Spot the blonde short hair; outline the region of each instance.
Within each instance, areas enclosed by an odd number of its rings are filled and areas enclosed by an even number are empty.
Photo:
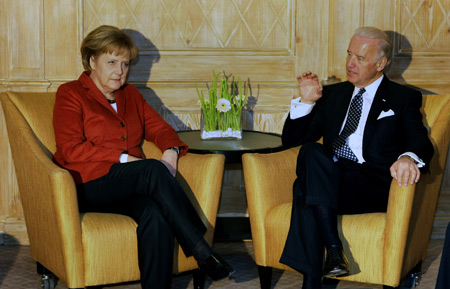
[[[374,39],[378,39],[382,40],[378,48],[380,54],[380,58],[384,56],[385,57],[387,58],[387,65],[391,62],[393,50],[393,47],[392,42],[388,35],[383,31],[377,28],[368,26],[366,27],[361,27],[356,30],[353,36],[356,36],[369,38]]]
[[[104,53],[115,53],[119,55],[122,55],[129,51],[130,55],[130,61],[136,58],[139,52],[131,37],[122,30],[116,27],[107,25],[102,25],[91,31],[84,39],[81,45],[80,50],[82,59],[82,63],[85,70],[91,71],[92,69],[90,65],[90,59],[93,55],[94,58]]]

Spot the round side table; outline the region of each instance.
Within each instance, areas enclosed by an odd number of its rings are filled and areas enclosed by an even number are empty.
[[[186,143],[189,147],[189,152],[198,154],[219,153],[225,155],[226,158],[225,163],[240,163],[242,162],[241,158],[244,153],[268,153],[280,151],[282,150],[281,136],[277,134],[253,131],[249,131],[243,130],[242,139],[238,140],[230,139],[219,140],[215,139],[211,140],[203,140],[201,139],[199,130],[194,130],[190,131],[177,132],[182,141]]]

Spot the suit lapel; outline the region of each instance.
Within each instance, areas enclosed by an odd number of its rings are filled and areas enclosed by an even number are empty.
[[[369,113],[366,123],[364,132],[363,141],[363,151],[366,147],[369,142],[372,135],[372,132],[376,123],[378,117],[383,110],[387,110],[389,106],[390,97],[389,88],[389,84],[390,80],[385,76],[384,77],[378,88],[376,93],[371,107]]]

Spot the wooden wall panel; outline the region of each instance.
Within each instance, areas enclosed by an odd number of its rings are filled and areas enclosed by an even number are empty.
[[[244,1],[230,0],[208,1],[187,0],[183,1],[165,1],[161,0],[151,1],[107,1],[85,0],[84,23],[87,32],[101,24],[107,23],[136,30],[150,38],[153,43],[162,50],[176,49],[181,50],[204,49],[218,50],[241,49],[246,50],[279,49],[283,50],[290,46],[292,31],[292,11],[294,0],[280,1],[273,0],[259,1]]]
[[[42,1],[11,1],[9,4],[13,15],[22,15],[18,18],[9,16],[8,19],[9,20],[8,33],[10,37],[9,46],[9,51],[11,51],[11,56],[9,60],[9,78],[14,79],[36,79],[43,78],[43,61],[44,57],[43,44],[43,28]]]
[[[363,18],[363,1],[333,0],[330,4],[330,20],[328,32],[329,41],[329,46],[328,53],[329,61],[327,64],[328,70],[326,76],[318,75],[323,79],[330,77],[336,78],[336,81],[341,81],[346,80],[345,71],[345,65],[346,53],[349,41],[355,29],[360,26]]]
[[[138,61],[133,65],[129,78],[130,82],[142,86],[145,95],[145,85],[152,88],[149,97],[156,105],[164,103],[169,109],[167,118],[169,122],[178,117],[169,113],[183,111],[187,107],[196,108],[198,99],[194,83],[202,85],[213,80],[213,71],[227,73],[261,86],[270,87],[280,87],[289,91],[296,87],[295,80],[297,59],[294,54],[295,46],[295,1],[277,1],[273,0],[257,1],[248,0],[244,1],[229,0],[213,1],[129,1],[124,6],[123,1],[110,1],[106,4],[101,1],[85,0],[83,4],[83,28],[84,34],[101,24],[108,24],[125,27],[135,40],[141,52]],[[289,98],[278,98],[263,92],[258,107],[288,104]],[[180,128],[179,124],[172,123],[176,128]],[[197,122],[192,128],[199,127]],[[121,4],[123,9],[117,9]]]
[[[82,71],[82,67],[79,55],[80,40],[82,36],[82,27],[81,23],[82,7],[82,1],[66,0],[45,0],[44,3],[43,17],[45,18],[44,35],[45,39],[44,47],[45,51],[45,61],[44,65],[45,73],[45,78],[48,79],[51,85],[58,86],[61,82],[65,82],[73,79]]]
[[[431,93],[440,93],[449,92],[449,88],[448,75],[450,71],[450,22],[449,18],[450,12],[450,2],[443,0],[416,0],[404,1],[396,0],[395,7],[396,22],[393,30],[396,32],[394,57],[395,61],[390,73],[392,77],[401,81],[415,85]],[[436,88],[436,84],[440,84],[440,87]]]
[[[9,37],[8,20],[9,10],[10,12],[9,6],[9,2],[3,1],[0,11],[0,52],[1,50],[0,57],[0,83],[2,83],[2,80],[8,77],[9,73],[8,67],[8,63],[10,58],[10,54],[8,49]]]
[[[321,1],[300,1],[296,10],[296,24],[295,40],[296,44],[296,65],[297,63],[296,75],[305,71],[312,71],[323,77],[321,79],[326,79],[328,75],[328,66],[329,54],[328,50],[330,46],[329,39],[329,31],[331,16],[330,9],[332,0],[323,0]]]

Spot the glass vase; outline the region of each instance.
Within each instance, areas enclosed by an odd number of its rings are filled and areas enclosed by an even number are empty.
[[[201,114],[200,124],[201,138],[203,140],[218,140],[222,139],[225,140],[242,139],[242,118],[243,110],[237,115],[228,114],[224,112],[219,113],[217,117],[213,123],[206,124],[204,114],[202,109]]]

